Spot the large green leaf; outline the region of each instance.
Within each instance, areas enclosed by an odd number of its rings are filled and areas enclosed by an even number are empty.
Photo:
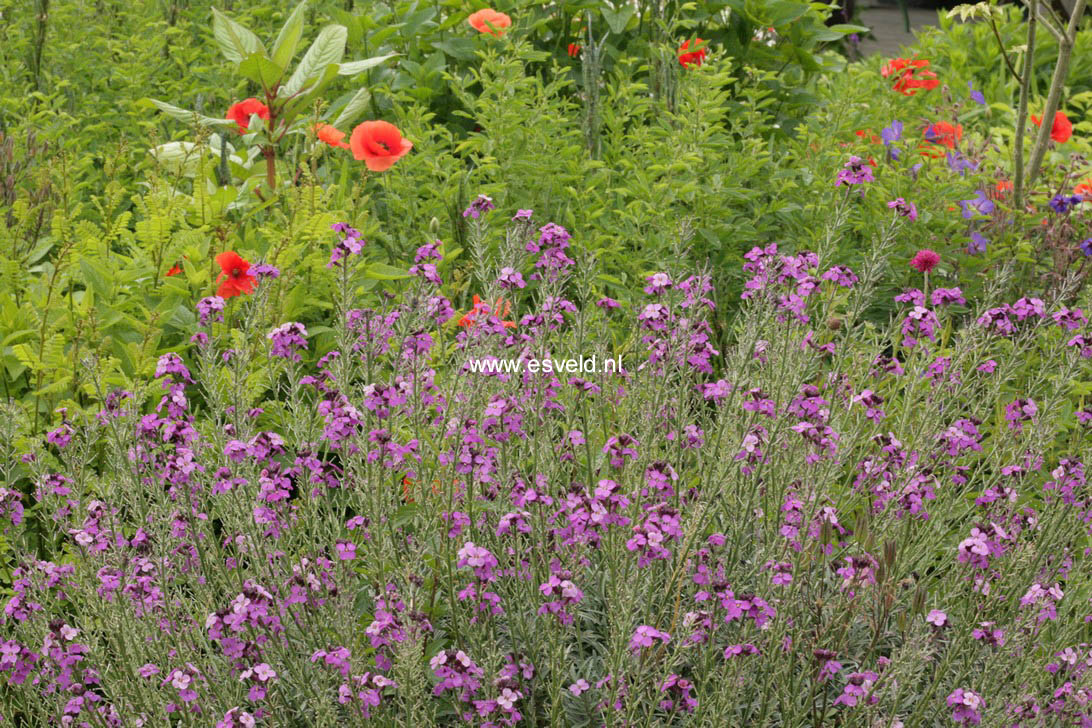
[[[601,12],[612,33],[617,35],[623,32],[635,14],[636,10],[632,5],[626,4],[616,10],[614,10],[602,6]]]
[[[145,99],[144,101],[151,104],[169,116],[183,122],[192,123],[196,120],[200,124],[206,126],[234,126],[235,122],[230,120],[210,117],[188,110],[154,99]]]
[[[343,56],[347,37],[347,30],[344,26],[333,24],[325,27],[312,44],[282,90],[285,96],[292,96],[304,89],[311,80],[331,64],[339,64]]]
[[[272,51],[272,61],[281,68],[286,68],[294,56],[301,38],[304,27],[304,12],[309,0],[301,0],[283,25],[274,44]]]
[[[339,75],[349,76],[353,76],[371,68],[381,65],[383,62],[401,54],[394,53],[386,55],[367,59],[341,63],[339,67]]]
[[[257,35],[213,7],[213,20],[212,27],[214,37],[226,59],[235,63],[240,63],[252,54],[258,52],[265,54],[265,50]]]
[[[366,88],[361,88],[348,102],[339,114],[333,124],[334,126],[344,130],[347,125],[351,125],[360,115],[364,110],[371,98],[370,91]]]
[[[238,70],[241,75],[267,89],[271,89],[278,85],[284,74],[284,69],[269,59],[262,53],[254,53],[249,56],[238,66]]]

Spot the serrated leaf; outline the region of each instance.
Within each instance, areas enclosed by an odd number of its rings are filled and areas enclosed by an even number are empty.
[[[360,115],[364,110],[371,98],[370,91],[366,88],[361,88],[354,95],[340,112],[333,124],[335,127],[342,128],[352,124]]]
[[[392,53],[383,56],[379,56],[371,58],[343,63],[339,64],[339,75],[348,76],[353,76],[367,70],[378,66],[390,59],[399,55],[398,53]]]
[[[343,25],[331,24],[322,29],[283,88],[285,96],[292,96],[300,92],[307,84],[311,80],[330,64],[339,64],[343,56],[347,37],[347,30]]]
[[[286,68],[294,56],[301,38],[304,27],[304,12],[309,0],[301,0],[285,22],[276,38],[272,51],[272,62],[282,68]]]
[[[213,7],[213,35],[226,59],[235,63],[240,63],[254,53],[265,53],[265,49],[258,38],[254,33],[225,15],[217,9]]]

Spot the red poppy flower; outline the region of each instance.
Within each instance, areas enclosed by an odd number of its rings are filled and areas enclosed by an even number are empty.
[[[476,293],[473,297],[473,308],[456,323],[461,327],[468,327],[475,324],[479,315],[485,315],[486,304],[482,302],[479,296]],[[510,304],[502,298],[497,298],[489,307],[492,314],[502,318],[510,313]],[[502,325],[506,328],[513,328],[517,325],[512,321],[502,321]]]
[[[226,114],[226,118],[237,123],[240,133],[247,131],[249,127],[249,122],[252,115],[257,114],[262,120],[269,120],[270,116],[269,108],[263,103],[256,98],[252,97],[232,105]]]
[[[511,24],[511,20],[509,16],[489,8],[485,8],[474,13],[468,17],[468,23],[481,33],[492,35],[499,38],[504,34],[504,29],[508,28]]]
[[[1059,144],[1067,141],[1071,138],[1073,125],[1062,111],[1056,111],[1051,131],[1051,138]],[[1041,126],[1041,116],[1032,114],[1031,119],[1036,126]]]
[[[215,261],[222,267],[216,282],[221,284],[216,294],[225,299],[236,295],[252,293],[257,282],[257,278],[249,274],[250,263],[233,251],[228,251],[218,254]]]
[[[180,263],[176,263],[165,275],[168,277],[174,276],[180,274],[182,270]]]
[[[404,477],[402,482],[403,488],[403,500],[406,502],[411,503],[415,502],[410,493],[411,493],[410,489],[414,482],[412,479],[407,476]],[[440,482],[439,480],[434,480],[431,490],[433,495],[438,495]]]
[[[863,139],[868,139],[873,144],[882,144],[882,139],[873,133],[871,129],[867,130],[856,130],[855,135]]]
[[[696,50],[690,51],[691,43],[688,39],[679,46],[678,53],[678,60],[683,67],[696,66],[701,66],[706,56],[706,49],[702,44],[706,42],[700,38],[696,38],[693,45]]]
[[[320,123],[315,125],[314,130],[318,139],[323,142],[331,146],[349,149],[350,145],[342,141],[346,134],[330,124]]]
[[[369,170],[378,172],[387,170],[399,159],[412,149],[412,143],[402,137],[400,130],[394,125],[385,121],[367,121],[358,125],[351,134],[349,146],[355,159],[364,161]]]
[[[943,157],[946,153],[931,145],[940,145],[954,150],[957,141],[962,139],[963,130],[961,125],[940,121],[926,127],[923,131],[926,143],[919,145],[922,155],[937,158]]]
[[[1092,178],[1089,178],[1076,185],[1074,189],[1074,194],[1079,195],[1087,199],[1092,199]]]
[[[569,43],[567,49],[569,56],[574,58],[580,54],[581,48],[580,44],[573,43]]]
[[[928,273],[934,269],[941,259],[937,253],[929,249],[922,249],[917,252],[910,262],[910,266],[922,273]]]
[[[993,187],[988,189],[987,192],[988,196],[993,199],[998,200],[1004,197],[1005,195],[1013,190],[1013,182],[1009,180],[999,180]]]
[[[932,71],[925,70],[929,65],[930,61],[923,59],[910,59],[898,58],[890,61],[881,68],[881,75],[885,78],[897,75],[893,90],[908,96],[916,95],[916,91],[911,89],[921,88],[929,90],[937,87],[940,82]]]

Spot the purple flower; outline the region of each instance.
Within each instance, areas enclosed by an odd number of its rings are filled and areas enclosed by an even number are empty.
[[[530,221],[533,215],[533,211],[529,209],[518,209],[516,214],[513,216],[512,221]]]
[[[492,199],[485,195],[479,195],[462,214],[464,218],[469,217],[473,219],[477,219],[486,212],[495,209]]]
[[[949,624],[948,614],[941,610],[934,609],[930,611],[926,617],[926,622],[940,628],[944,627]]]
[[[267,278],[274,279],[278,278],[280,274],[280,270],[274,266],[263,262],[255,264],[249,269],[249,273],[259,278]]]
[[[363,239],[359,231],[351,227],[346,223],[336,223],[331,226],[332,231],[343,233],[343,237],[332,249],[330,259],[326,267],[331,268],[338,266],[338,262],[349,255],[357,255],[361,253],[366,243]]]
[[[505,267],[501,269],[497,282],[501,287],[507,289],[516,288],[523,289],[526,285],[521,273],[510,267]]]
[[[585,679],[581,678],[567,688],[573,696],[578,696],[590,689],[589,683]]]
[[[665,273],[660,272],[646,277],[647,284],[643,290],[648,295],[660,295],[668,289],[672,287],[673,283],[670,277]]]
[[[871,167],[863,162],[861,158],[854,155],[850,157],[849,161],[844,165],[844,169],[840,170],[836,178],[836,187],[843,184],[850,185],[854,185],[863,184],[874,180]]]
[[[953,304],[965,305],[966,301],[963,296],[960,288],[956,287],[954,288],[938,288],[933,291],[930,299],[933,306],[941,306]]]
[[[302,361],[298,350],[308,348],[306,340],[307,332],[303,324],[295,322],[283,324],[270,332],[268,337],[272,343],[272,349],[271,353],[273,357],[289,359],[296,362]]]
[[[989,240],[975,230],[970,233],[971,242],[968,246],[968,254],[978,254],[986,252]]]
[[[970,98],[977,103],[984,106],[987,104],[984,96],[981,91],[975,90],[973,85],[973,81],[968,81],[969,93]]]
[[[665,644],[672,638],[668,633],[660,631],[651,626],[645,625],[640,625],[635,631],[629,643],[629,649],[634,653],[639,652],[642,648],[653,647],[656,640],[660,640]]]
[[[442,244],[441,240],[437,240],[419,247],[415,253],[414,262],[419,263],[425,262],[431,259],[439,260],[443,260],[443,256],[439,252],[439,248]]]
[[[201,326],[208,326],[211,319],[222,323],[225,304],[225,300],[219,296],[211,296],[200,300],[196,306]]]
[[[897,120],[893,120],[890,126],[886,127],[881,130],[881,137],[891,159],[898,160],[901,153],[897,148],[893,146],[893,143],[901,139],[901,135],[903,130],[903,124]]]
[[[966,725],[978,725],[981,721],[980,710],[984,708],[985,704],[981,696],[972,691],[958,688],[947,697],[947,705],[953,709],[952,721]]]
[[[1087,239],[1083,240],[1079,246],[1079,248],[1086,257],[1092,257],[1092,237]]]
[[[962,208],[962,216],[967,219],[973,218],[976,212],[983,215],[990,215],[995,211],[996,205],[982,190],[978,190],[975,197],[970,199],[960,201],[959,203]]]
[[[407,270],[411,275],[415,275],[420,277],[432,284],[438,287],[442,285],[443,281],[438,274],[436,265],[431,263],[416,263]]]
[[[1063,214],[1067,212],[1071,208],[1083,202],[1083,197],[1079,195],[1068,196],[1059,194],[1053,197],[1049,203],[1049,205],[1056,213]]]
[[[859,280],[852,270],[846,266],[836,265],[829,269],[820,276],[821,279],[834,282],[839,285],[846,288],[852,288]]]
[[[601,308],[608,309],[619,308],[620,306],[619,302],[609,297],[603,297],[597,301],[595,305]],[[1092,243],[1092,239],[1090,239],[1089,243]]]
[[[916,207],[913,202],[908,203],[901,197],[887,203],[888,207],[895,210],[898,215],[906,217],[911,221],[915,221],[918,215]]]

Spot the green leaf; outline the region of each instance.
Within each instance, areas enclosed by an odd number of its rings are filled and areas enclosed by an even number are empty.
[[[205,116],[196,112],[183,109],[168,103],[149,98],[143,100],[143,102],[152,104],[162,112],[175,119],[191,124],[195,122],[204,126],[235,126],[235,122],[227,119],[222,119]]]
[[[377,280],[394,280],[407,278],[409,275],[406,271],[383,263],[372,262],[369,263],[365,272],[365,277]]]
[[[267,89],[272,89],[278,85],[284,74],[284,69],[269,59],[262,53],[254,53],[249,56],[238,66],[238,70],[241,75]]]
[[[80,267],[85,279],[98,297],[102,299],[109,299],[110,287],[108,280],[110,276],[108,271],[104,270],[96,261],[86,258],[81,258],[79,262]]]
[[[194,142],[175,141],[160,145],[149,150],[149,155],[173,172],[180,172],[188,176],[193,174],[201,158],[201,154]]]
[[[604,6],[600,10],[612,33],[617,35],[623,33],[636,11],[635,8],[627,3],[617,10],[612,10]]]
[[[458,60],[475,60],[475,46],[469,39],[463,38],[451,38],[440,42],[433,42],[431,45],[435,48]]]
[[[357,119],[364,110],[371,98],[370,91],[366,88],[361,88],[348,102],[334,121],[333,126],[342,129],[351,124]]]
[[[225,57],[231,62],[239,63],[255,52],[265,53],[265,49],[256,35],[248,29],[231,19],[215,8],[213,8],[213,35]]]
[[[343,56],[347,37],[347,30],[344,26],[333,24],[323,28],[302,59],[283,89],[285,96],[293,96],[306,87],[307,82],[311,80],[330,64],[339,64]]]
[[[284,24],[279,33],[272,49],[272,62],[285,69],[294,56],[301,38],[304,26],[304,13],[308,0],[301,0]]]
[[[345,76],[353,76],[358,74],[371,68],[377,67],[387,60],[401,54],[396,53],[392,53],[383,56],[379,56],[367,59],[348,62],[340,64],[338,74]]]

